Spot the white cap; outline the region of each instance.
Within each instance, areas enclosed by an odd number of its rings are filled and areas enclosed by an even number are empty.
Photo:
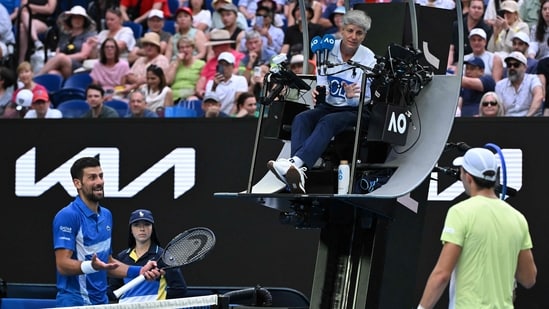
[[[220,102],[220,99],[218,95],[214,92],[207,92],[204,97],[203,100],[203,102],[205,102],[209,100],[211,101]]]
[[[218,62],[222,60],[223,60],[229,63],[230,64],[234,64],[235,62],[235,58],[233,54],[229,52],[223,52],[217,57]]]
[[[157,17],[161,19],[164,19],[164,15],[163,11],[156,9],[151,9],[148,15],[148,18]]]
[[[304,61],[304,56],[301,54],[296,54],[291,57],[290,64],[303,63]]]
[[[489,150],[485,148],[472,148],[467,151],[463,157],[459,157],[454,160],[453,163],[456,166],[462,166],[465,171],[475,177],[489,181],[496,181],[498,167],[495,155]]]
[[[475,35],[477,35],[481,37],[486,40],[487,36],[485,31],[481,28],[475,28],[471,30],[468,37],[470,38]]]
[[[17,94],[15,99],[15,103],[19,106],[24,107],[30,107],[32,102],[33,97],[33,93],[31,90],[27,89],[21,89]]]
[[[528,45],[530,45],[530,41],[529,37],[525,32],[519,31],[520,32],[516,32],[512,38],[512,39],[516,39],[515,38],[520,40]]]
[[[512,52],[504,59],[505,61],[506,62],[511,59],[517,60],[525,65],[527,65],[527,60],[523,53],[517,51],[513,51],[515,52]]]

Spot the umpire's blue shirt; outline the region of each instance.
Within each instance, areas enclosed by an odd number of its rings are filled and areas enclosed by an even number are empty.
[[[74,201],[57,213],[53,221],[53,235],[54,249],[67,249],[73,251],[72,259],[81,261],[90,260],[94,252],[102,262],[108,262],[111,251],[112,213],[107,209],[100,206],[97,214],[90,210],[78,196]],[[56,307],[104,304],[108,303],[107,291],[107,271],[100,271],[86,275],[79,275],[69,276],[61,275],[57,270],[57,286]]]

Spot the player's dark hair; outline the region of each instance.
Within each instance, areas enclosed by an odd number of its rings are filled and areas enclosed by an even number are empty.
[[[91,89],[96,90],[100,92],[102,97],[104,96],[105,92],[102,86],[93,83],[88,85],[85,92],[87,97],[87,95],[89,90]]]
[[[72,166],[70,170],[72,178],[73,179],[77,179],[82,180],[83,175],[83,171],[85,168],[92,167],[96,167],[100,166],[100,164],[99,160],[93,157],[84,157],[75,161]]]

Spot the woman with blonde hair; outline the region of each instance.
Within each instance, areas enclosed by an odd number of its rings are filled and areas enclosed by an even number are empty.
[[[494,32],[488,43],[487,49],[492,52],[496,53],[503,59],[511,52],[513,51],[513,44],[512,40],[516,33],[523,32],[528,35],[529,33],[529,27],[527,23],[523,22],[519,15],[519,6],[515,0],[506,0],[502,2],[500,11],[503,11],[503,17],[497,16],[494,22],[493,27]]]
[[[494,91],[489,91],[484,94],[481,98],[479,106],[479,110],[478,117],[503,117],[505,113],[505,109],[503,104],[498,95]]]

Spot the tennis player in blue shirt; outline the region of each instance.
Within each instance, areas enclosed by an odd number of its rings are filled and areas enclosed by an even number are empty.
[[[112,215],[110,211],[99,204],[104,195],[104,185],[103,174],[99,161],[92,157],[84,157],[75,161],[71,169],[71,175],[78,194],[75,200],[58,212],[53,221],[53,234],[56,266],[57,272],[57,286],[56,307],[61,307],[104,304],[108,304],[107,290],[108,286],[107,276],[123,278],[128,277],[132,278],[143,274],[147,280],[153,280],[164,274],[163,270],[158,269],[155,261],[150,261],[144,266],[129,266],[118,261],[112,257],[111,236],[113,225]]]

